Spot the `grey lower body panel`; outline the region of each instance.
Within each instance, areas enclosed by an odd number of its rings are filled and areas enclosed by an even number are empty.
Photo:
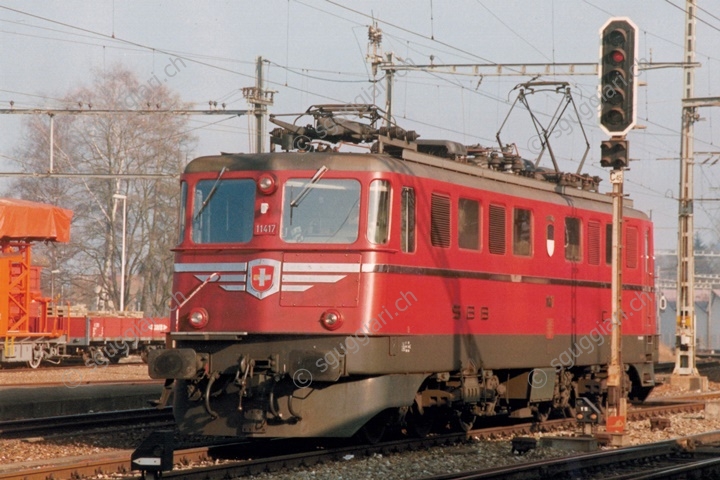
[[[279,414],[288,421],[269,421],[260,429],[248,429],[243,427],[243,413],[238,411],[238,395],[230,392],[211,401],[211,407],[218,414],[218,418],[212,419],[201,402],[191,402],[183,392],[187,388],[186,381],[179,381],[176,387],[174,410],[179,427],[184,433],[193,434],[255,437],[350,437],[372,418],[383,410],[412,404],[416,393],[426,376],[422,374],[406,375],[387,375],[325,385],[317,384],[296,390],[292,394],[274,398]],[[302,419],[292,419],[295,414]],[[288,403],[292,401],[292,413]]]
[[[287,373],[291,375],[300,368],[310,371],[316,380],[333,381],[343,376],[455,371],[465,367],[471,362],[478,368],[496,370],[544,367],[565,368],[607,364],[610,357],[610,336],[556,336],[551,339],[536,335],[433,335],[374,337],[338,336],[251,336],[242,341],[234,342],[205,340],[179,343],[178,348],[190,348],[199,353],[208,353],[211,370],[220,371],[236,369],[239,357],[245,354],[253,358],[274,357],[277,373]],[[622,359],[629,364],[653,363],[657,361],[658,338],[654,335],[625,335],[622,342]],[[156,368],[159,358],[170,354],[161,350],[150,355],[150,375],[154,378],[182,378]],[[195,365],[183,365],[191,370]]]
[[[402,336],[379,338],[371,338],[369,342],[353,353],[352,342],[345,349],[344,359],[348,374],[371,374],[418,371],[440,372],[445,371],[455,371],[468,366],[470,360],[476,367],[488,370],[525,369],[548,367],[569,369],[578,366],[603,365],[610,361],[610,336],[556,336],[552,339],[531,335],[455,335],[433,335],[429,336]],[[623,361],[628,364],[645,363],[650,365],[657,360],[657,336],[623,336],[622,349]],[[334,357],[343,351],[342,347],[326,352],[327,360],[334,361]]]

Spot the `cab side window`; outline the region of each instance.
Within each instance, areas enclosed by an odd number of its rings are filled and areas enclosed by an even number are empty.
[[[403,187],[401,195],[401,248],[403,252],[410,253],[415,252],[416,209],[415,196],[415,189],[408,187]]]
[[[480,209],[479,202],[475,200],[460,198],[458,205],[458,247],[473,250],[479,250],[480,246],[480,224],[479,220],[480,216]]]
[[[581,242],[581,223],[579,218],[571,217],[567,217],[565,220],[565,256],[568,261],[578,262],[582,259]]]
[[[525,209],[515,208],[513,216],[513,254],[520,256],[532,256],[532,211]]]
[[[388,241],[389,237],[390,203],[391,193],[390,181],[385,180],[374,180],[370,185],[368,212],[368,216],[367,239],[374,244],[384,244]]]

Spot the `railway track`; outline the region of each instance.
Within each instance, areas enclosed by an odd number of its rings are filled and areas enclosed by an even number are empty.
[[[109,412],[101,412],[78,415],[73,415],[6,421],[0,422],[0,439],[24,438],[32,436],[55,435],[91,429],[113,427],[116,431],[118,426],[129,426],[151,424],[160,428],[174,425],[171,407],[167,407],[161,410],[150,408]]]
[[[581,478],[585,480],[667,479],[720,478],[720,430],[703,434],[667,441],[619,449],[532,462],[520,465],[426,477],[421,480],[526,480],[554,478]]]
[[[69,369],[76,369],[89,368],[81,357],[74,357],[65,360],[59,364],[46,363],[42,363],[36,368],[32,368],[22,363],[10,363],[0,364],[0,372],[41,372],[46,370]],[[131,359],[122,363],[106,363],[98,364],[104,368],[121,368],[128,365],[141,365],[145,363],[139,357],[136,359]]]
[[[654,368],[656,374],[668,374],[672,373],[675,368],[675,362],[661,362],[654,365],[656,366]],[[717,359],[712,359],[696,363],[696,368],[700,371],[701,375],[704,370],[716,367],[720,364]],[[720,359],[720,355],[716,358]],[[699,357],[701,355],[696,355]]]
[[[79,386],[83,386],[90,385],[94,386],[123,384],[124,385],[150,385],[155,384],[160,385],[164,384],[162,380],[146,379],[118,379],[114,380],[84,380],[77,382],[58,381],[37,383],[3,383],[0,387],[4,389],[11,388],[29,388],[52,387],[75,388]]]
[[[10,369],[0,369],[0,383],[2,388],[22,388],[63,386],[73,388],[83,385],[109,384],[130,382],[141,384],[157,383],[162,384],[162,380],[151,379],[147,375],[147,366],[141,363],[127,364],[120,364],[97,366],[88,366],[83,364],[72,366],[66,366],[32,370],[20,368]]]
[[[175,450],[173,461],[175,465],[189,465],[193,463],[223,460],[222,464],[165,472],[162,477],[188,479],[227,478],[302,466],[310,466],[320,462],[332,462],[349,455],[361,457],[377,453],[385,455],[410,450],[416,450],[466,441],[470,437],[485,439],[504,438],[509,436],[530,434],[539,431],[550,431],[575,425],[574,419],[561,419],[542,423],[522,424],[479,429],[468,432],[434,436],[422,439],[405,438],[372,445],[352,445],[346,444],[341,446],[313,445],[309,448],[306,440],[283,440],[259,442],[233,442],[228,444],[187,448]],[[124,473],[130,476],[130,451],[124,451],[117,454],[97,457],[39,468],[5,473],[0,472],[0,480],[12,478],[22,478],[27,480],[52,478],[56,479],[73,478],[103,474]],[[704,409],[704,403],[688,403],[640,408],[628,412],[629,420],[640,420],[654,416],[685,412],[695,412]],[[277,455],[272,452],[282,451],[284,455]],[[242,452],[242,458],[238,459],[238,452]]]

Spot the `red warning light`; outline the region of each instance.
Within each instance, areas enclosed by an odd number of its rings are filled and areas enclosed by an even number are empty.
[[[617,64],[621,63],[625,60],[625,56],[624,53],[618,50],[614,50],[611,54],[612,61]]]
[[[636,117],[635,109],[637,84],[634,58],[637,58],[637,28],[629,19],[622,17],[613,17],[606,22],[600,30],[601,43],[599,76],[601,104],[600,113],[600,123],[604,131],[612,136],[623,136],[635,125]]]

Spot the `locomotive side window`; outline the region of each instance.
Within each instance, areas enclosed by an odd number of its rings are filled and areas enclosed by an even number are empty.
[[[480,211],[479,202],[475,200],[460,198],[458,205],[458,247],[473,250],[479,250],[479,241],[480,235],[479,230],[479,213]]]
[[[652,273],[650,269],[650,231],[645,229],[644,242],[644,250],[643,254],[644,266],[644,271],[647,273]]]
[[[521,256],[530,256],[532,253],[531,243],[532,233],[532,213],[530,210],[515,208],[513,215],[513,254]]]
[[[391,189],[389,181],[385,180],[373,180],[370,185],[368,212],[367,239],[374,244],[383,244],[388,241],[389,231],[390,205],[390,197]]]
[[[505,217],[505,207],[494,205],[489,205],[489,237],[488,248],[490,253],[504,255],[506,247],[505,234],[505,226],[506,222]]]
[[[434,193],[431,196],[431,245],[446,248],[450,248],[450,198]]]
[[[416,219],[415,202],[415,192],[413,188],[407,187],[403,187],[401,197],[401,247],[403,252],[410,253],[415,252],[415,223]]]
[[[606,224],[605,235],[605,260],[607,265],[612,265],[612,224]]]
[[[600,223],[591,221],[592,222],[588,222],[588,263],[591,265],[600,265],[600,257],[601,227]]]
[[[282,240],[289,243],[353,243],[358,239],[359,207],[361,186],[357,180],[332,179],[321,179],[312,184],[309,179],[290,179],[285,183],[283,203],[281,235]]]
[[[582,257],[581,252],[581,226],[579,218],[571,217],[565,217],[565,255],[566,259],[575,262],[580,261]]]
[[[626,231],[626,247],[625,251],[626,259],[626,267],[631,268],[638,268],[638,229],[635,227],[628,227]]]
[[[244,243],[251,240],[253,233],[254,208],[256,185],[253,180],[221,179],[216,179],[199,181],[195,187],[192,230],[192,240],[196,243]]]
[[[187,197],[187,184],[184,180],[181,184],[181,195],[178,224],[179,226],[178,244],[182,243],[184,238],[185,226],[186,205]]]

